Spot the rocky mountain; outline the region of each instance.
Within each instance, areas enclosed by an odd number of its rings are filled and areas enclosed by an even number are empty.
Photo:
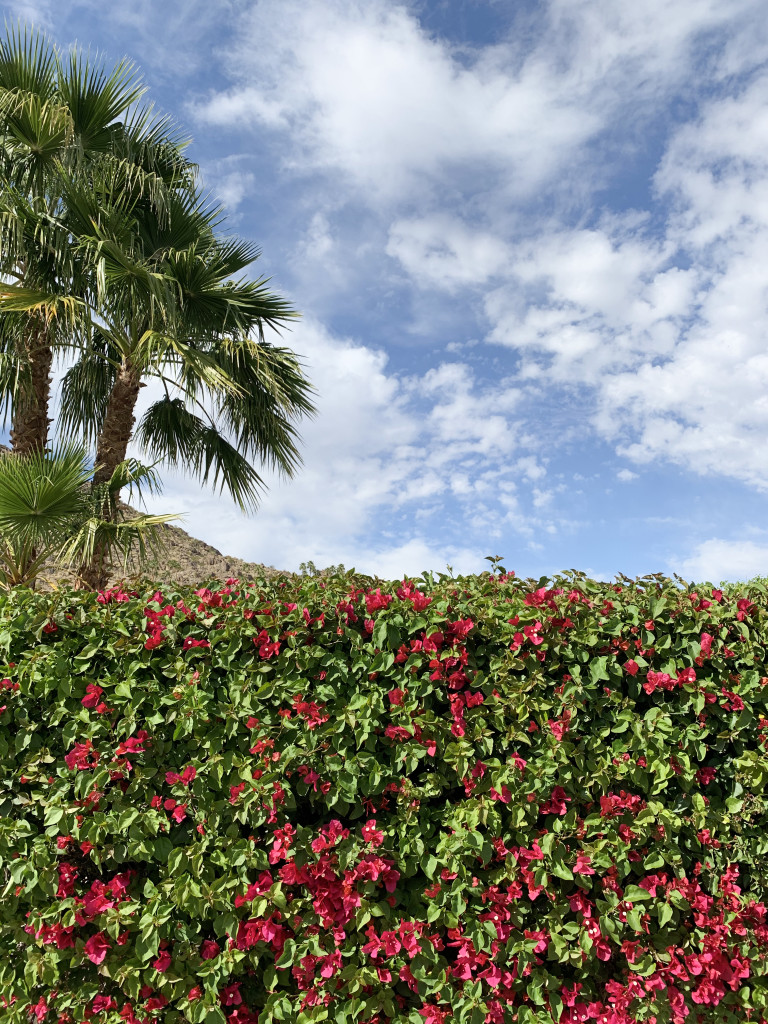
[[[154,581],[184,585],[197,585],[205,581],[223,581],[233,576],[243,581],[263,577],[273,577],[287,574],[265,564],[248,562],[237,557],[224,555],[214,547],[191,536],[178,526],[167,524],[160,527],[163,548],[157,557],[149,556],[142,565],[136,557],[130,559],[124,572],[122,564],[114,567],[110,580],[110,586],[123,580],[136,581],[143,576]],[[74,582],[74,572],[52,565],[47,567],[44,574],[51,583]],[[125,505],[125,510],[129,516],[132,510]]]

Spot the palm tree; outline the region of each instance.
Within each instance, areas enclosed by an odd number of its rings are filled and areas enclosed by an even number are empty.
[[[144,558],[148,546],[156,551],[161,545],[159,526],[178,517],[170,515],[140,515],[127,518],[118,511],[106,519],[102,510],[114,490],[125,486],[136,487],[140,496],[142,484],[156,491],[157,480],[152,468],[127,460],[117,470],[115,479],[96,487],[92,485],[94,470],[88,463],[87,451],[82,446],[70,444],[51,453],[37,452],[22,456],[7,452],[0,455],[0,590],[24,584],[33,588],[47,561],[75,567],[92,558],[96,549],[104,550],[110,558],[122,553],[124,568],[132,551]]]
[[[0,41],[0,280],[12,282],[29,300],[18,315],[4,318],[0,331],[0,381],[5,415],[12,419],[11,439],[14,451],[21,453],[45,450],[49,428],[50,377],[55,351],[77,344],[78,292],[86,286],[73,252],[62,205],[62,183],[75,178],[85,182],[108,171],[122,176],[128,187],[143,194],[162,218],[169,184],[193,170],[181,155],[185,144],[167,120],[153,119],[150,109],[137,106],[143,92],[132,65],[123,60],[108,73],[75,50],[66,59],[42,34],[17,28]]]
[[[275,327],[296,317],[289,304],[266,289],[267,282],[235,277],[254,263],[259,250],[235,239],[219,239],[215,230],[222,212],[189,187],[169,197],[167,221],[160,225],[144,197],[128,195],[120,183],[102,180],[85,188],[79,183],[68,184],[65,196],[70,228],[77,241],[78,259],[94,268],[96,287],[81,299],[91,329],[80,358],[63,380],[61,428],[79,433],[96,446],[95,486],[108,481],[125,456],[133,434],[139,390],[150,377],[163,384],[164,397],[150,407],[139,425],[138,439],[152,458],[191,469],[204,483],[211,479],[229,492],[244,511],[256,509],[263,482],[252,461],[267,463],[290,477],[300,463],[297,434],[292,420],[312,413],[311,390],[293,353],[264,341],[264,327]],[[96,568],[97,559],[80,573],[91,586],[101,586],[105,570]],[[28,298],[10,289],[5,308],[20,308]]]
[[[168,137],[167,122],[154,123],[147,112],[109,132],[110,143],[88,161],[56,159],[50,169],[52,203],[10,189],[9,212],[0,211],[13,258],[5,262],[17,278],[0,289],[0,382],[13,404],[15,449],[45,448],[50,365],[36,373],[46,386],[35,387],[20,368],[19,352],[28,363],[36,346],[49,353],[55,343],[77,348],[80,358],[65,376],[60,429],[77,432],[96,446],[97,469],[91,485],[96,488],[113,481],[133,435],[139,391],[149,376],[162,382],[165,396],[148,410],[138,427],[138,438],[153,457],[191,469],[203,482],[220,483],[245,511],[255,509],[264,482],[251,462],[259,460],[290,476],[300,464],[295,419],[314,413],[310,387],[293,352],[265,342],[265,327],[276,329],[297,316],[288,303],[268,291],[266,280],[251,281],[242,276],[260,254],[253,246],[216,236],[222,212],[203,198],[195,183],[195,168],[181,157],[182,144]],[[81,566],[81,576],[91,587],[103,584],[107,567],[106,550],[96,545],[89,561]],[[119,494],[112,489],[102,511],[105,519],[114,514]],[[29,56],[26,38],[15,47]],[[38,189],[49,180],[30,178]],[[125,89],[125,71],[117,76]]]

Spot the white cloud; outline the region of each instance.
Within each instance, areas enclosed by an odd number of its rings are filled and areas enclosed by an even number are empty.
[[[459,220],[445,215],[436,215],[430,217],[397,221],[391,224],[386,252],[390,256],[397,259],[416,284],[454,292],[459,289],[482,284],[504,271],[509,261],[508,245],[490,233],[473,230]]]
[[[666,460],[702,474],[730,476],[760,489],[768,488],[768,315],[764,269],[768,256],[768,77],[764,72],[747,88],[703,105],[699,120],[678,130],[671,139],[654,180],[661,204],[668,203],[662,233],[636,217],[607,219],[595,228],[545,231],[517,247],[510,281],[486,293],[485,308],[492,326],[488,339],[521,352],[521,378],[578,387],[591,396],[592,424],[624,457],[641,465]]]
[[[597,6],[585,0],[550,0],[531,20],[523,49],[514,28],[494,46],[460,50],[427,32],[409,6],[377,0],[262,0],[242,19],[239,58],[230,67],[233,85],[197,104],[200,121],[249,130],[274,129],[285,163],[302,176],[334,171],[332,195],[342,194],[379,211],[386,248],[418,290],[439,290],[466,302],[469,289],[480,289],[490,327],[487,340],[520,353],[519,380],[591,391],[590,420],[626,459],[640,463],[662,458],[702,472],[729,474],[760,488],[768,483],[768,416],[763,269],[768,259],[768,78],[758,70],[768,50],[756,0],[686,0],[671,10],[666,0]],[[702,103],[699,119],[674,131],[656,175],[657,220],[638,210],[606,215],[590,227],[571,225],[575,209],[564,204],[568,192],[577,207],[616,170],[602,155],[622,144],[630,161],[645,128],[665,114],[671,97],[689,97],[693,81],[704,76],[709,86],[732,94]],[[427,416],[444,441],[482,453],[500,451],[513,442],[507,417],[485,416],[473,439],[465,436],[472,402],[461,391]],[[325,210],[312,219],[304,244],[305,262],[328,255],[335,281],[342,281],[331,215]],[[556,197],[547,221],[526,219],[525,202],[535,189]],[[755,33],[742,53],[729,44],[752,25]],[[637,132],[615,135],[620,122],[632,122]],[[413,330],[428,331],[429,314],[419,316]],[[745,73],[753,74],[748,89],[737,84]],[[349,265],[361,257],[347,246]],[[383,257],[374,247],[365,258]]]
[[[638,474],[626,468],[622,468],[624,469],[619,470],[616,475],[618,480],[622,482],[630,482],[638,478]]]
[[[467,70],[445,42],[430,38],[404,6],[380,2],[291,2],[266,0],[254,7],[242,30],[246,41],[237,57],[243,83],[198,105],[196,114],[205,122],[245,128],[257,124],[288,129],[296,146],[296,159],[306,165],[343,170],[354,183],[390,197],[437,173],[445,164],[490,162],[504,168],[512,159],[521,183],[551,173],[549,156],[584,139],[596,126],[590,114],[574,117],[575,103],[553,93],[546,69],[535,62],[519,75],[509,73],[491,57]]]
[[[619,416],[637,423],[636,435],[618,450],[641,463],[663,456],[700,472],[732,476],[760,489],[768,487],[768,329],[764,266],[768,260],[768,81],[765,74],[740,95],[708,103],[697,125],[683,128],[672,141],[656,179],[659,190],[676,200],[667,237],[693,266],[698,285],[689,299],[685,327],[680,330],[668,359],[655,366],[648,362],[606,380],[601,399],[604,430]]]
[[[175,474],[164,474],[167,484],[163,496],[152,503],[154,511],[186,510],[184,528],[230,554],[292,570],[311,558],[318,566],[341,563],[385,575],[435,568],[443,571],[447,562],[462,571],[481,571],[487,524],[503,520],[512,507],[521,521],[518,498],[510,492],[523,479],[540,480],[545,470],[522,452],[511,417],[517,398],[497,383],[490,394],[478,386],[468,365],[444,364],[415,379],[389,372],[386,355],[350,340],[333,337],[317,323],[304,322],[291,334],[291,347],[303,355],[308,377],[319,391],[317,419],[302,424],[304,466],[290,483],[270,475],[261,510],[254,518],[244,519],[225,497],[215,496]],[[443,530],[455,518],[457,539],[437,543],[430,537],[435,515]],[[150,386],[141,394],[142,409],[157,397]],[[474,530],[463,523],[465,513],[478,517]],[[515,456],[520,456],[520,474],[511,467]],[[492,416],[487,413],[491,401],[496,402]]]
[[[13,0],[6,4],[10,17],[6,16],[8,25],[13,25],[17,22],[40,29],[49,30],[52,26],[52,6],[48,0],[39,0],[35,2],[31,0]]]
[[[665,357],[672,353],[678,324],[689,311],[696,283],[696,273],[668,266],[675,248],[643,236],[631,221],[629,229],[622,223],[588,230],[564,230],[538,235],[519,246],[512,268],[512,281],[487,293],[484,308],[493,326],[487,340],[523,351],[528,376],[543,372],[552,380],[592,384],[608,372],[635,366],[651,357]]]
[[[524,40],[533,47],[523,54],[513,18],[509,37],[481,50],[460,50],[430,35],[407,5],[376,0],[262,0],[243,16],[228,72],[236,83],[195,104],[200,121],[244,130],[259,125],[287,131],[292,148],[285,157],[304,174],[310,167],[340,170],[372,198],[392,198],[458,171],[497,175],[504,188],[520,195],[553,177],[575,159],[582,144],[598,135],[622,110],[639,123],[653,115],[660,100],[691,73],[692,50],[703,34],[718,32],[721,43],[737,21],[759,23],[759,5],[752,0],[686,0],[671,10],[666,0],[651,0],[642,6],[622,0],[605,7],[583,0],[556,0],[541,8]]]
[[[672,570],[685,579],[695,581],[710,581],[716,584],[722,581],[745,581],[759,575],[764,576],[768,575],[768,545],[756,543],[752,541],[734,541],[712,538],[700,543],[689,557],[681,561],[671,563]]]
[[[222,175],[215,180],[215,190],[217,197],[229,214],[237,209],[253,188],[255,183],[255,177],[252,173],[234,170]]]

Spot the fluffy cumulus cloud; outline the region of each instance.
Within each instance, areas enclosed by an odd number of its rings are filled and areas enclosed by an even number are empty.
[[[416,7],[377,0],[262,0],[244,12],[239,29],[240,46],[229,72],[240,81],[197,104],[198,117],[210,123],[243,129],[255,125],[286,131],[291,140],[285,159],[300,162],[303,173],[313,167],[333,169],[374,197],[401,198],[420,186],[442,187],[452,174],[496,175],[501,188],[523,193],[548,181],[581,157],[580,146],[606,129],[621,111],[643,120],[655,115],[659,101],[690,72],[694,46],[741,17],[755,16],[755,3],[689,0],[670,9],[665,0],[636,5],[623,0],[604,9],[583,0],[558,0],[542,7],[521,43],[515,26],[495,45],[467,48],[430,34],[418,19]]]
[[[261,0],[244,19],[241,51],[241,82],[204,100],[196,109],[201,121],[240,129],[255,125],[286,131],[293,143],[285,152],[286,162],[305,172],[313,167],[344,173],[347,187],[356,185],[375,198],[391,200],[437,183],[447,169],[460,167],[467,171],[494,168],[520,187],[551,175],[557,162],[597,127],[592,116],[578,111],[578,99],[554,89],[546,66],[534,61],[521,68],[510,67],[507,49],[479,51],[468,68],[445,40],[431,38],[408,8],[399,4],[337,0],[331,3]]]
[[[513,418],[516,401],[513,391],[496,385],[492,396],[476,382],[468,366],[448,362],[416,378],[389,372],[387,355],[348,339],[333,337],[317,323],[305,323],[291,337],[292,346],[303,355],[309,377],[317,389],[317,419],[302,424],[304,467],[292,482],[268,475],[269,495],[257,517],[248,519],[179,475],[169,476],[165,495],[152,506],[170,512],[186,508],[185,528],[207,539],[228,554],[257,558],[256,552],[269,552],[269,560],[280,568],[294,569],[309,558],[319,565],[342,563],[387,576],[398,565],[399,571],[418,572],[427,567],[443,571],[447,562],[460,571],[478,571],[483,567],[476,536],[503,513],[519,514],[513,499],[516,478],[522,474],[538,479],[546,473],[525,450],[525,439],[518,438]],[[457,525],[447,532],[443,512],[448,496],[467,511],[452,513]],[[142,394],[143,407],[155,399],[151,386]],[[432,540],[436,517],[443,541]],[[468,522],[477,516],[477,530]]]
[[[768,544],[747,540],[725,540],[712,538],[699,543],[694,551],[686,558],[673,563],[673,569],[685,579],[710,581],[716,584],[724,580],[747,580],[759,575],[768,577]]]

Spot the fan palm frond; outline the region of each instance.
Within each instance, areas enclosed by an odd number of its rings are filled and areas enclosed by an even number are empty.
[[[68,324],[74,324],[82,314],[87,312],[87,306],[79,296],[68,294],[57,294],[34,288],[30,288],[12,284],[0,284],[0,312],[36,314],[48,322],[56,318],[63,320]]]
[[[204,484],[210,482],[222,492],[226,490],[243,511],[256,510],[265,485],[257,471],[233,444],[211,423],[187,409],[182,399],[164,398],[152,405],[144,415],[134,436],[141,447],[150,457],[191,472]]]
[[[6,38],[0,41],[0,89],[17,89],[36,94],[45,100],[51,98],[56,91],[59,56],[58,50],[42,32],[24,27],[20,24],[6,32]]]
[[[69,53],[67,60],[62,62],[58,80],[58,92],[70,111],[80,147],[95,152],[108,149],[112,140],[110,128],[114,121],[127,112],[144,94],[145,88],[139,80],[135,65],[127,60],[121,60],[108,74],[101,65],[94,65],[90,55],[74,47]]]
[[[74,566],[90,561],[96,551],[109,560],[119,554],[125,566],[132,553],[145,558],[148,550],[158,554],[162,547],[161,526],[179,517],[175,515],[129,515],[119,509],[106,508],[122,487],[156,492],[159,485],[154,468],[130,459],[117,467],[109,483],[93,488],[89,487],[94,471],[83,446],[68,444],[51,453],[36,453],[22,458],[11,454],[0,457],[0,586],[4,587],[33,582],[48,559]]]
[[[62,379],[60,395],[59,432],[65,436],[80,435],[87,444],[95,444],[106,414],[110,393],[115,380],[119,363],[119,354],[101,332],[95,332],[91,342],[82,352],[79,358],[67,371]]]
[[[29,544],[35,548],[49,547],[67,526],[83,509],[83,489],[91,478],[92,470],[87,463],[87,456],[80,446],[70,445],[58,449],[54,454],[34,453],[23,458],[11,455],[0,456],[0,533],[8,543]]]

